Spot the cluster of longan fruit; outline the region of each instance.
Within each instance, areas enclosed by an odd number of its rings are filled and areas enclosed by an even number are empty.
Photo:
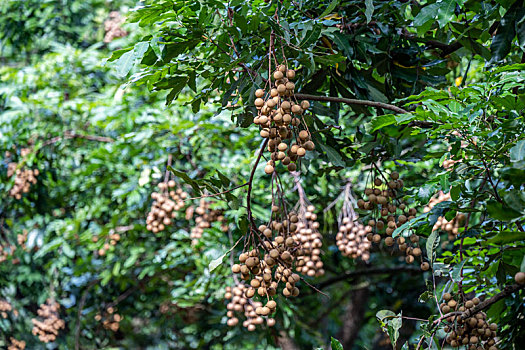
[[[320,257],[322,242],[322,237],[318,229],[320,225],[317,221],[317,214],[315,214],[315,208],[313,205],[309,205],[305,208],[301,207],[298,214],[291,213],[290,221],[295,221],[295,216],[298,216],[297,228],[295,233],[293,236],[294,241],[300,243],[296,253],[296,271],[302,274],[313,277],[313,276],[318,277],[324,275],[323,263]]]
[[[253,301],[245,294],[251,288],[242,283],[240,283],[233,287],[234,288],[228,286],[225,290],[224,298],[229,301],[227,305],[227,316],[228,318],[227,325],[231,327],[238,325],[239,320],[235,313],[239,313],[242,312],[246,318],[242,324],[249,331],[254,331],[257,325],[262,325],[266,319],[266,324],[271,327],[275,325],[275,319],[268,317],[266,317],[274,312],[276,307],[276,301],[270,300],[264,305],[259,301]]]
[[[460,213],[450,221],[447,221],[444,216],[439,217],[433,227],[432,231],[440,230],[448,233],[448,239],[453,241],[459,232],[459,228],[462,222],[465,218],[465,215]],[[435,205],[442,202],[451,200],[450,192],[446,194],[440,191],[436,196],[432,197],[427,205],[424,209],[424,213],[430,212]]]
[[[416,208],[407,208],[401,197],[399,192],[403,188],[404,184],[398,173],[394,171],[390,175],[390,180],[384,183],[379,176],[375,178],[371,187],[365,189],[365,194],[369,200],[365,201],[362,199],[358,200],[357,205],[361,209],[370,211],[375,218],[368,221],[368,225],[372,228],[367,235],[367,239],[372,242],[377,243],[383,241],[386,246],[391,247],[397,244],[398,249],[406,254],[405,261],[408,263],[413,263],[417,257],[422,257],[422,251],[419,245],[419,236],[415,234],[411,235],[408,240],[402,236],[393,239],[392,235],[396,228],[415,218]],[[430,266],[427,262],[422,262],[421,266],[422,270],[428,270]]]
[[[5,319],[6,318],[8,317],[7,311],[8,312],[12,311],[12,305],[6,300],[4,300],[0,299],[0,316]]]
[[[184,201],[189,195],[180,188],[175,189],[176,184],[174,180],[170,180],[167,182],[162,182],[158,184],[159,191],[151,193],[151,197],[154,201],[148,214],[146,220],[146,226],[147,230],[156,233],[163,231],[166,227],[172,223],[172,219],[176,217],[178,211],[184,207]]]
[[[32,320],[33,326],[32,333],[37,336],[42,342],[46,343],[55,341],[60,329],[65,329],[65,322],[59,318],[59,313],[60,305],[56,302],[51,299],[47,299],[46,304],[41,304],[39,309],[38,309],[37,313],[41,320],[34,318]]]
[[[17,340],[15,338],[11,337],[10,340],[11,344],[8,346],[7,350],[24,350],[26,346],[26,342]]]
[[[8,171],[7,173],[8,177],[15,175],[14,185],[9,192],[10,196],[18,200],[22,198],[22,194],[29,192],[31,184],[36,184],[37,181],[36,178],[39,174],[39,169],[27,169],[23,168],[21,169],[17,169],[18,164],[13,162],[8,164]]]
[[[350,217],[346,216],[342,219],[336,238],[336,244],[342,255],[356,260],[358,257],[367,262],[370,258],[369,248],[370,250],[371,242],[366,237],[368,233],[372,230],[372,226],[364,226],[358,219],[358,217]]]
[[[106,310],[105,316],[103,322],[102,320],[102,324],[104,328],[112,331],[113,332],[117,332],[119,329],[121,321],[124,317],[114,311],[116,311],[114,307],[108,307]],[[96,321],[101,321],[103,317],[102,316],[101,314],[98,314],[94,316]]]
[[[104,31],[105,29],[104,43],[108,43],[116,38],[125,37],[128,33],[121,27],[125,20],[118,11],[110,11],[108,19],[104,21]]]
[[[101,256],[105,256],[107,252],[111,247],[116,245],[120,240],[121,238],[120,234],[115,232],[115,230],[111,229],[108,236],[109,242],[108,244],[107,240],[102,247],[98,251],[98,255]],[[99,238],[96,234],[92,237],[92,241],[96,243],[97,241],[98,243]]]
[[[464,346],[471,350],[497,350],[496,343],[496,333],[498,328],[497,324],[487,322],[487,316],[484,312],[480,311],[464,320],[461,316],[450,316],[446,319],[449,323],[443,330],[448,334],[445,341],[453,347],[460,347]],[[443,293],[443,301],[440,305],[441,311],[445,314],[455,311],[464,312],[471,310],[480,303],[480,299],[476,297],[466,301],[461,307],[450,293]]]
[[[228,231],[228,226],[223,215],[223,209],[212,209],[211,206],[214,203],[210,201],[206,201],[205,199],[201,199],[198,206],[193,212],[198,215],[195,218],[195,225],[190,232],[190,236],[192,240],[192,244],[196,244],[201,237],[205,230],[203,229],[210,228],[213,222],[217,222],[221,223],[221,229],[224,233]],[[193,216],[193,213],[189,216]]]
[[[0,263],[6,261],[12,253],[16,250],[16,246],[7,244],[8,245],[4,246],[0,245]]]
[[[307,151],[311,151],[315,149],[315,145],[311,139],[311,135],[307,128],[300,130],[301,122],[301,115],[310,107],[310,103],[306,100],[299,103],[295,102],[294,93],[295,85],[292,81],[295,77],[295,71],[286,67],[286,65],[281,65],[273,72],[272,77],[275,79],[274,86],[270,85],[269,90],[260,89],[256,90],[254,104],[258,110],[258,114],[254,119],[254,123],[261,127],[260,136],[268,139],[268,150],[271,154],[271,158],[265,167],[266,174],[271,174],[275,171],[276,162],[280,161],[290,171],[294,171],[298,168],[296,163],[299,158],[304,157]],[[270,76],[268,82],[272,82]],[[307,126],[304,122],[302,126]],[[290,140],[287,144],[286,140]]]
[[[271,221],[269,225],[260,225],[258,229],[264,237],[259,237],[265,251],[261,259],[259,249],[254,248],[247,252],[243,252],[239,257],[240,264],[234,264],[232,267],[232,272],[240,275],[242,280],[250,281],[250,285],[247,289],[245,293],[246,298],[251,298],[257,293],[260,297],[265,297],[269,299],[277,294],[279,283],[283,283],[284,287],[281,293],[286,297],[295,297],[299,295],[299,290],[295,285],[301,279],[299,275],[293,272],[294,262],[297,262],[297,253],[301,251],[300,244],[293,238],[296,232],[299,219],[294,213],[290,213],[285,220],[276,219]],[[266,303],[266,308],[256,309],[256,313],[261,316],[268,316],[267,311],[275,309]],[[271,211],[275,213],[280,211],[280,207],[274,206]]]

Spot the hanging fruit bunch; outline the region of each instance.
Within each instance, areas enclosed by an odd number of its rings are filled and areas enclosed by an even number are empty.
[[[123,318],[120,314],[116,313],[116,309],[113,307],[108,307],[105,312],[104,316],[98,313],[95,317],[96,322],[97,321],[101,321],[102,319],[102,324],[104,328],[113,331],[111,332],[116,332],[119,330],[120,324]]]
[[[461,312],[469,312],[469,318],[463,318],[462,315],[453,315],[446,318],[447,324],[443,330],[447,333],[446,342],[453,347],[458,347],[465,346],[470,350],[497,350],[496,344],[496,340],[498,325],[487,321],[487,315],[481,311],[471,315],[471,311],[480,303],[480,299],[476,297],[469,300],[467,298],[462,305],[449,293],[444,293],[442,302],[440,306],[441,311],[445,314],[456,311]],[[462,299],[460,296],[458,300]]]
[[[18,163],[14,162],[11,162],[8,164],[7,175],[9,177],[15,176],[13,188],[12,186],[8,194],[18,200],[21,199],[24,193],[29,193],[31,185],[36,184],[37,180],[36,179],[39,174],[39,169],[28,169],[24,167],[20,167]],[[22,148],[20,151],[20,156],[24,158],[31,153],[31,148]],[[13,155],[9,152],[5,153],[6,158],[10,158]]]
[[[11,344],[8,346],[7,350],[24,350],[26,347],[26,342],[17,340],[15,338],[11,337],[10,340]]]
[[[297,73],[282,63],[267,80],[265,88],[256,90],[254,104],[258,111],[258,115],[254,119],[254,123],[261,128],[260,133],[261,137],[268,139],[267,148],[271,155],[265,168],[267,174],[273,173],[277,162],[281,162],[290,171],[296,171],[297,163],[300,158],[304,157],[307,151],[315,150],[315,145],[311,139],[311,135],[302,116],[311,104],[305,100],[299,103],[294,96],[295,85],[293,81]]]
[[[300,182],[299,172],[292,172],[299,197],[299,200],[291,213],[290,222],[296,222],[297,229],[292,238],[296,242],[300,242],[300,246],[296,254],[297,258],[296,267],[298,273],[312,277],[319,277],[324,275],[323,263],[320,256],[322,245],[322,235],[318,230],[320,225],[317,221],[317,214],[314,212],[315,208],[308,200],[305,192]]]
[[[415,218],[416,210],[413,208],[408,209],[402,198],[401,191],[404,185],[403,181],[395,171],[390,174],[390,181],[378,169],[376,174],[373,167],[370,174],[373,179],[370,187],[365,188],[366,201],[362,199],[358,200],[357,204],[359,208],[371,212],[371,217],[367,224],[372,229],[368,229],[367,239],[372,242],[378,244],[382,242],[387,246],[394,248],[395,246],[406,255],[405,260],[408,263],[413,263],[418,257],[421,261],[421,266],[422,270],[428,270],[430,266],[427,262],[423,262],[422,257],[422,251],[419,245],[419,235],[413,234],[409,237],[398,236],[395,239],[392,235],[396,228]]]
[[[40,319],[33,318],[32,320],[33,326],[32,333],[37,336],[42,342],[46,343],[55,341],[58,335],[60,329],[65,329],[65,322],[59,317],[59,313],[60,305],[56,302],[51,299],[47,299],[46,304],[41,304],[39,309],[37,313]]]
[[[223,214],[223,209],[212,209],[212,207],[215,202],[211,201],[208,201],[203,198],[201,198],[199,202],[199,206],[197,208],[189,207],[186,213],[186,219],[191,219],[191,217],[195,216],[195,226],[191,229],[190,236],[192,240],[192,245],[197,244],[203,233],[205,228],[210,228],[214,222],[219,222],[221,230],[224,232],[228,232],[228,225]]]
[[[437,220],[433,227],[432,231],[440,230],[448,233],[448,240],[454,240],[459,232],[459,228],[464,220],[466,215],[460,213],[455,216],[451,221],[447,221],[444,216],[440,216]],[[436,196],[432,197],[427,205],[424,209],[424,213],[430,212],[435,205],[442,202],[451,200],[450,192],[446,194],[440,191]]]
[[[12,311],[12,305],[6,300],[4,300],[0,299],[0,316],[4,319],[8,317],[8,315],[7,313]]]
[[[297,214],[293,212],[287,213],[281,189],[274,174],[272,178],[272,204],[270,221],[265,225],[261,225],[257,228],[252,228],[245,238],[245,250],[239,257],[239,264],[232,265],[232,272],[240,275],[241,279],[249,282],[249,287],[244,290],[244,297],[251,300],[257,294],[263,301],[263,307],[254,309],[258,316],[267,316],[275,310],[273,298],[279,291],[286,297],[295,297],[299,295],[299,289],[296,285],[301,279],[300,275],[295,272],[300,263],[298,257],[304,257],[305,252],[302,248],[302,243],[294,238],[297,234],[299,218]]]
[[[168,180],[170,181],[165,181],[158,184],[158,192],[152,192],[151,197],[154,201],[148,214],[146,220],[146,226],[147,230],[156,233],[163,231],[167,226],[171,224],[173,219],[177,216],[177,211],[184,207],[184,201],[188,196],[188,194],[180,188],[175,189],[176,185],[175,180]]]
[[[372,232],[372,226],[365,226],[359,221],[359,217],[353,208],[356,204],[351,192],[351,184],[349,181],[345,186],[343,193],[341,194],[343,198],[343,204],[338,219],[339,228],[336,237],[336,244],[342,255],[355,259],[360,258],[365,261],[369,261],[370,255],[369,250],[372,242],[366,238],[367,234]]]
[[[117,245],[121,238],[121,236],[118,232],[126,231],[125,230],[129,227],[123,226],[119,227],[116,228],[118,229],[110,229],[108,236],[107,236],[103,245],[102,248],[98,249],[98,255],[101,256],[105,256],[108,250]],[[92,240],[95,243],[99,241],[99,236],[97,235],[93,235]]]
[[[243,312],[245,319],[242,324],[249,331],[254,331],[257,325],[261,325],[265,323],[270,327],[275,325],[275,319],[268,317],[267,316],[275,311],[276,306],[276,302],[272,300],[268,301],[265,306],[261,301],[253,301],[245,296],[249,287],[243,283],[239,283],[233,287],[226,287],[225,291],[224,298],[229,301],[227,305],[227,316],[228,318],[227,325],[231,327],[235,326],[239,323],[239,319],[236,315]]]

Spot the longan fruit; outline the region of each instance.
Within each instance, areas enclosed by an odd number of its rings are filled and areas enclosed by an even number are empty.
[[[390,247],[391,246],[393,246],[395,242],[393,238],[391,237],[386,237],[385,240],[385,244]]]
[[[264,100],[261,98],[256,98],[254,102],[254,104],[255,106],[260,108],[261,107],[264,105]]]
[[[264,170],[266,174],[272,174],[274,171],[274,167],[272,165],[268,164],[266,165]]]
[[[518,272],[514,277],[515,280],[517,284],[521,285],[525,284],[525,272]]]
[[[420,267],[421,267],[421,270],[425,271],[429,270],[430,266],[428,262],[423,262]]]
[[[286,73],[287,78],[290,79],[294,79],[296,74],[295,75],[295,71],[293,70],[288,70]]]
[[[448,301],[452,299],[452,295],[449,293],[444,293],[442,297],[444,299],[442,300]]]
[[[375,178],[374,181],[375,186],[381,186],[382,184],[382,180],[379,178]]]
[[[276,322],[275,319],[271,318],[268,318],[266,321],[268,326],[271,327],[273,327],[274,326]]]
[[[287,169],[290,171],[296,171],[297,167],[295,163],[291,163],[287,165]]]
[[[281,80],[284,76],[283,72],[282,72],[279,70],[278,70],[273,73],[273,75],[274,79],[279,80]]]
[[[303,145],[306,150],[311,151],[315,149],[315,145],[314,142],[310,141],[308,141]]]
[[[300,105],[296,104],[294,104],[291,109],[292,113],[299,115],[303,113],[303,110]]]
[[[309,136],[309,134],[307,130],[303,130],[299,132],[299,138],[302,140],[304,140],[308,138]]]
[[[309,101],[305,100],[303,100],[300,104],[303,110],[308,110],[306,109],[310,108],[310,104]]]

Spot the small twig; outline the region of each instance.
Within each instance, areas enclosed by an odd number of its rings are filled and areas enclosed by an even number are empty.
[[[240,185],[238,185],[225,191],[213,194],[208,194],[197,197],[187,198],[182,201],[187,201],[192,200],[205,198],[209,197],[213,197],[225,194],[230,192],[236,189],[249,185],[249,181],[245,183]]]
[[[251,210],[251,194],[253,183],[254,175],[258,164],[261,158],[265,148],[268,143],[269,138],[266,138],[262,144],[261,148],[260,149],[254,165],[251,171],[250,176],[248,181],[247,202],[247,210],[248,220],[253,229],[257,230],[257,227],[253,218],[253,216]]]
[[[42,144],[42,147],[53,144],[63,139],[70,139],[79,138],[88,140],[92,141],[105,142],[109,143],[114,142],[114,139],[107,137],[92,135],[87,135],[77,134],[73,132],[69,131],[65,131],[63,136],[59,136],[49,139]]]
[[[409,113],[408,111],[402,108],[393,105],[380,102],[366,100],[352,99],[336,97],[326,96],[320,96],[305,94],[294,94],[295,98],[302,100],[324,101],[331,102],[339,102],[352,105],[352,104],[357,105],[362,105],[386,109],[400,114]]]

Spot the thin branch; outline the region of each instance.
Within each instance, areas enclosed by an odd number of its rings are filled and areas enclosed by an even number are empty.
[[[258,164],[261,158],[265,148],[267,146],[269,138],[266,138],[262,144],[262,145],[260,149],[254,165],[251,171],[250,176],[248,181],[247,202],[247,210],[248,220],[250,223],[253,229],[257,229],[257,227],[253,218],[251,210],[251,194],[253,182],[254,175]]]
[[[322,101],[333,102],[338,102],[353,105],[358,105],[371,106],[371,107],[387,109],[400,114],[409,113],[408,111],[402,108],[393,105],[380,102],[366,100],[352,99],[338,97],[324,96],[320,96],[305,94],[294,94],[295,98],[302,100]]]
[[[114,139],[108,137],[93,135],[89,135],[77,134],[73,132],[69,131],[65,131],[63,136],[59,136],[46,140],[42,145],[42,147],[55,143],[63,139],[72,139],[76,138],[85,139],[90,141],[105,142],[109,143],[114,142]]]
[[[84,307],[89,290],[93,287],[99,282],[100,282],[100,279],[96,279],[92,281],[91,281],[84,291],[84,292],[79,302],[77,316],[75,334],[75,350],[79,350],[80,348],[80,325],[83,307]]]
[[[321,289],[341,281],[367,275],[382,274],[390,274],[403,272],[418,273],[422,273],[422,269],[408,266],[397,266],[399,267],[385,268],[372,268],[346,272],[341,275],[335,276],[322,282],[318,284],[318,288]]]
[[[462,319],[465,319],[489,307],[489,306],[521,289],[525,288],[525,285],[515,284],[510,286],[506,286],[501,292],[483,301],[473,308],[464,312],[461,316]]]
[[[228,193],[236,189],[249,185],[249,181],[245,183],[240,185],[238,185],[225,191],[213,194],[209,194],[197,197],[188,198],[183,200],[184,201],[199,199],[210,197],[213,197]]]

